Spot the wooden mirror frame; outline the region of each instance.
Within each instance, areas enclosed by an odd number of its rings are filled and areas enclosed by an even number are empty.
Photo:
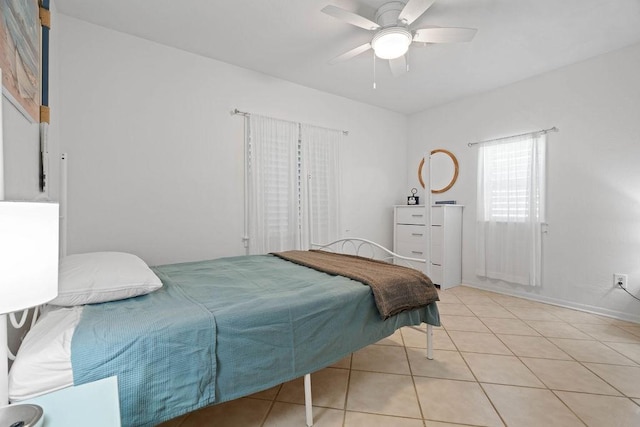
[[[436,194],[443,193],[449,190],[455,183],[457,179],[459,172],[459,165],[457,159],[453,153],[447,150],[443,149],[433,149],[430,154],[431,155],[438,153],[442,153],[448,155],[451,159],[454,165],[454,173],[452,178],[448,185],[441,189],[437,190],[431,190],[431,194]],[[424,157],[420,163],[418,169],[418,178],[422,188],[426,188],[422,176],[422,170],[425,162]]]

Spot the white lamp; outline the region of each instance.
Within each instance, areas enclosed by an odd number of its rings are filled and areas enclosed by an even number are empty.
[[[11,421],[8,426],[20,419],[11,418],[26,412],[24,406],[33,406],[42,413],[41,409],[32,405],[8,405],[8,373],[7,350],[7,314],[45,303],[56,297],[58,290],[58,274],[59,206],[55,203],[0,201],[0,421]],[[23,425],[37,425],[36,423],[28,424]]]

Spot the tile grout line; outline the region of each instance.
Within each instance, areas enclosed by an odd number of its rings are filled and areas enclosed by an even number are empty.
[[[423,426],[426,426],[425,418],[425,414],[421,404],[414,376],[412,367],[410,361],[406,344],[404,337],[404,333],[400,327],[400,333],[403,345],[403,348],[409,372],[413,386],[415,398],[417,403],[420,414],[421,419]],[[429,361],[428,360],[425,353],[425,360]],[[427,332],[425,329],[424,333],[426,334]],[[425,348],[425,352],[427,351]]]
[[[640,363],[636,362],[635,360],[624,354],[615,348],[610,346],[609,344],[616,344],[616,342],[598,341],[618,354],[630,361],[634,363],[634,365],[627,365],[629,366],[633,366],[640,367]],[[636,343],[629,343],[632,344],[638,344]],[[623,343],[621,344],[625,344],[627,343]]]
[[[276,392],[274,396],[271,400],[268,408],[265,415],[264,416],[260,425],[262,427],[264,427],[265,424],[269,418],[270,413],[271,414],[277,400],[277,398],[281,391],[283,387],[283,383],[278,386],[278,391]]]
[[[348,400],[350,389],[351,381],[351,377],[353,365],[353,352],[349,357],[349,365],[347,378],[347,382],[344,400],[343,407],[343,418],[342,427],[346,427],[346,422],[347,410]]]

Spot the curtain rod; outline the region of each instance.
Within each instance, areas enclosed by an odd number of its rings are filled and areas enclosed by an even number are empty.
[[[247,112],[244,112],[239,110],[236,108],[229,113],[232,115],[237,115],[248,116],[251,115]]]
[[[537,131],[531,132],[510,136],[493,139],[482,141],[470,143],[468,143],[469,148],[470,147],[476,145],[481,144],[498,141],[513,138],[523,136],[537,134],[545,134],[551,132],[558,132],[559,130],[558,128],[554,126],[554,127]]]
[[[250,117],[252,113],[240,111],[236,108],[229,113],[232,115],[240,115],[246,117]],[[346,130],[342,130],[343,135],[348,136],[350,132]],[[283,120],[283,121],[287,121],[289,122],[298,124],[300,122],[292,122],[287,120]],[[337,129],[325,128],[324,129],[336,130]],[[320,127],[322,126],[318,126],[316,127]]]

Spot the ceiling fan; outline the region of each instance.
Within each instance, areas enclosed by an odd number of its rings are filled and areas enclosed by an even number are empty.
[[[390,67],[393,75],[397,76],[406,73],[408,69],[405,54],[412,42],[425,43],[440,43],[467,42],[472,40],[478,29],[470,28],[442,27],[431,27],[412,30],[409,26],[430,8],[436,0],[409,0],[408,2],[400,1],[391,1],[382,5],[375,13],[375,22],[365,17],[338,7],[330,5],[323,8],[322,12],[352,25],[374,32],[371,42],[347,51],[328,62],[333,64],[347,60],[373,48],[376,57],[389,60]]]

